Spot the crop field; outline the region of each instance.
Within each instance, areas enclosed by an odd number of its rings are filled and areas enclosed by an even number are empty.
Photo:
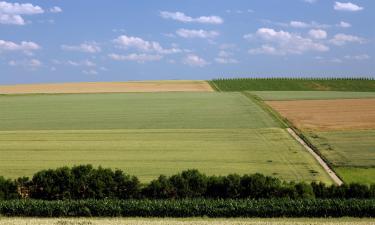
[[[375,98],[375,92],[349,92],[329,91],[255,91],[251,93],[256,95],[266,101],[299,100],[315,100],[336,99],[358,99],[371,98]]]
[[[0,96],[0,104],[5,107],[0,111],[0,150],[1,154],[0,173],[7,177],[27,176],[41,169],[89,163],[106,167],[118,168],[137,176],[143,181],[148,181],[162,174],[173,174],[184,169],[196,168],[207,174],[252,173],[258,172],[288,180],[318,180],[331,183],[330,178],[308,153],[296,142],[292,139],[286,131],[253,101],[240,93],[130,93],[126,94],[77,94]]]
[[[56,93],[110,93],[133,92],[209,92],[214,91],[206,81],[143,81],[141,82],[103,82],[81,83],[70,83],[48,84],[31,84],[9,85],[4,85],[0,86],[0,94],[24,94],[47,93],[55,94]]]
[[[305,135],[310,141],[329,162],[344,181],[348,182],[374,183],[375,177],[375,106],[375,99],[338,99],[342,98],[360,97],[365,98],[372,96],[368,93],[328,93],[314,93],[310,94],[303,91],[298,98],[296,92],[284,93],[276,97],[277,93],[270,92],[268,93],[257,92],[256,94],[266,99],[273,99],[277,98],[281,101],[268,101],[266,102],[305,133]],[[338,100],[298,100],[286,101],[289,99],[318,98],[329,99],[332,97]]]
[[[368,78],[357,79],[345,78],[311,78],[313,79],[307,78],[236,78],[232,79],[216,79],[211,81],[212,86],[216,89],[220,91],[228,92],[237,91],[336,91],[375,92],[375,80]]]
[[[166,218],[82,218],[78,219],[58,218],[51,219],[29,218],[0,218],[0,225],[116,225],[120,224],[127,225],[147,225],[151,224],[156,225],[209,225],[207,224],[224,225],[232,224],[241,225],[375,225],[375,219],[336,218],[318,219],[305,218],[293,219],[276,218],[266,219],[227,219],[189,218],[182,219]]]
[[[338,130],[346,130],[375,129],[375,99],[342,99],[340,100],[310,100],[288,101],[267,101],[268,104],[279,112],[284,117],[289,119],[294,125],[303,130],[333,131]]]

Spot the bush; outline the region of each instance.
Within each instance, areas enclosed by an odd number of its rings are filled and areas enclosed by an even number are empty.
[[[8,179],[8,180],[1,176],[0,177],[0,200],[16,199],[18,196],[17,186],[15,183]]]

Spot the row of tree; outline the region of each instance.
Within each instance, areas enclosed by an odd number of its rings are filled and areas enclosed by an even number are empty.
[[[342,199],[357,198],[362,199],[371,198],[375,198],[375,184],[370,186],[361,184],[353,183],[349,185],[344,184],[340,186],[332,185],[328,186],[322,183],[307,183],[283,182],[277,178],[266,176],[260,174],[246,175],[241,176],[234,174],[226,176],[207,176],[196,170],[188,170],[178,174],[168,177],[163,175],[147,184],[141,184],[137,177],[128,175],[119,170],[114,170],[100,167],[95,169],[90,165],[82,165],[70,168],[66,167],[44,170],[38,172],[33,176],[31,180],[25,177],[16,179],[14,181],[0,177],[0,199],[8,199],[27,198],[49,200],[59,200],[72,199],[76,200],[85,199],[178,199],[186,198],[235,199],[241,199],[288,198],[292,199],[307,198],[338,198]]]

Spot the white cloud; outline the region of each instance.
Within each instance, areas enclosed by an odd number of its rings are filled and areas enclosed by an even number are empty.
[[[200,30],[181,29],[180,29],[176,31],[176,34],[180,36],[180,37],[187,38],[200,38],[209,39],[214,38],[218,36],[219,36],[219,32],[215,31],[208,31],[200,29]]]
[[[327,37],[327,32],[323,30],[319,29],[313,29],[309,31],[310,38],[311,37],[315,39],[326,39]]]
[[[341,2],[335,2],[334,9],[338,11],[352,11],[350,12],[360,11],[364,9],[363,7],[357,5],[350,2],[343,3]]]
[[[164,57],[161,55],[146,54],[142,53],[143,54],[137,54],[133,53],[133,54],[126,55],[112,54],[107,55],[112,59],[118,61],[135,61],[139,63],[142,63],[152,61],[159,61]]]
[[[215,60],[217,63],[224,64],[235,64],[240,62],[236,59],[232,58],[233,53],[223,50],[222,50],[218,53],[218,57],[215,58]]]
[[[336,34],[333,39],[330,40],[330,44],[331,43],[338,46],[342,46],[349,43],[357,43],[361,44],[365,43],[365,39],[357,36],[342,34],[341,32],[340,34]]]
[[[270,28],[261,28],[253,35],[249,34],[244,36],[244,38],[249,39],[256,39],[261,41],[265,43],[260,48],[250,49],[248,53],[255,54],[264,54],[279,55],[296,54],[300,54],[311,51],[324,52],[329,50],[329,47],[321,43],[308,38],[303,37],[297,34],[290,33],[282,30],[280,31],[276,31]]]
[[[39,60],[35,59],[31,59],[29,60],[23,60],[19,61],[15,60],[12,60],[8,62],[8,65],[15,67],[21,66],[19,67],[25,67],[30,69],[34,69],[38,68],[42,66],[42,64]]]
[[[304,2],[312,4],[317,2],[317,0],[303,0]]]
[[[301,28],[329,28],[330,26],[331,25],[324,24],[320,24],[314,21],[309,22],[309,23],[301,21],[290,21],[289,24],[279,23],[278,24],[286,27]]]
[[[342,21],[338,24],[336,25],[339,27],[344,28],[348,28],[352,26],[351,24],[347,22]]]
[[[202,58],[198,56],[193,54],[191,54],[187,55],[183,60],[183,63],[190,66],[195,67],[203,67],[208,65],[209,63],[205,60]]]
[[[96,65],[95,63],[89,60],[77,61],[68,60],[66,63],[67,65],[79,67],[78,66],[92,67],[95,67]]]
[[[115,43],[121,48],[126,49],[132,48],[145,52],[155,52],[159,54],[169,54],[180,53],[181,49],[176,48],[164,49],[158,42],[152,41],[153,42],[143,40],[142,38],[137,37],[133,37],[125,35],[122,35],[112,41]]]
[[[82,73],[89,75],[96,75],[99,73],[95,70],[91,69],[92,70],[83,70]]]
[[[54,13],[61,13],[63,11],[60,7],[56,6],[55,6],[51,8],[50,7],[49,12]]]
[[[97,43],[93,42],[86,42],[79,45],[73,46],[75,45],[62,45],[61,48],[62,50],[69,51],[75,51],[87,53],[96,53],[101,52],[101,48],[99,47]]]
[[[161,17],[165,19],[170,19],[175,20],[180,22],[189,23],[193,23],[212,24],[222,24],[224,21],[221,17],[217,16],[203,16],[195,18],[188,16],[181,12],[175,12],[161,11],[160,14]]]
[[[361,54],[363,55],[353,55],[355,56],[350,55],[346,55],[345,58],[345,59],[352,60],[354,60],[352,59],[360,61],[365,60],[367,60],[371,58],[370,56],[366,54]]]
[[[22,15],[29,15],[40,14],[44,13],[44,10],[39,6],[35,6],[29,3],[19,4],[21,3],[11,3],[3,1],[0,1],[0,24],[17,25],[24,25],[26,24],[24,19],[23,19]]]
[[[41,47],[37,44],[33,42],[26,41],[22,41],[22,42],[18,44],[14,42],[2,40],[0,40],[0,53],[3,52],[22,52],[28,55],[32,55],[32,51],[39,50],[40,48]]]

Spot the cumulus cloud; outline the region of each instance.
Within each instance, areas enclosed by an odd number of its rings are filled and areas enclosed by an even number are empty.
[[[75,51],[87,53],[96,53],[101,52],[101,48],[99,47],[97,43],[93,42],[86,42],[79,45],[62,45],[61,48],[62,50],[69,51]]]
[[[198,56],[193,54],[189,54],[182,60],[183,64],[188,65],[194,67],[203,67],[208,65],[209,63],[204,59]]]
[[[22,61],[13,60],[9,61],[8,64],[9,66],[18,67],[23,67],[31,69],[35,69],[41,67],[42,65],[41,61],[40,61],[36,59],[32,59],[28,60],[20,60]]]
[[[245,35],[244,38],[252,40],[255,39],[265,43],[259,48],[250,49],[248,53],[255,54],[264,54],[279,55],[296,54],[300,54],[311,51],[322,52],[328,51],[329,47],[317,41],[315,41],[309,38],[303,37],[301,35],[288,32],[282,30],[278,31],[270,28],[260,28],[254,35],[252,34]]]
[[[309,31],[309,33],[310,37],[311,37],[315,39],[326,39],[327,37],[327,32],[325,30],[317,29],[313,29]]]
[[[317,0],[303,0],[304,2],[312,4],[317,2]]]
[[[330,43],[335,44],[333,45],[341,46],[345,45],[349,43],[357,43],[361,44],[365,43],[365,39],[358,36],[344,34],[340,33],[341,34],[336,34],[330,41]]]
[[[363,60],[367,60],[371,58],[370,56],[366,54],[361,54],[363,55],[347,55],[346,54],[345,59],[351,60],[355,59],[354,60],[362,61]]]
[[[235,64],[240,62],[236,59],[232,58],[233,53],[223,50],[221,50],[218,55],[219,56],[215,58],[215,62],[216,62],[220,64]]]
[[[93,62],[89,60],[77,61],[68,60],[66,63],[68,65],[77,67],[79,66],[92,67],[96,67],[96,64]]]
[[[89,75],[97,75],[98,73],[96,70],[92,69],[90,70],[82,70],[82,73]]]
[[[0,1],[0,24],[17,25],[25,25],[26,23],[22,15],[29,15],[40,14],[44,13],[44,10],[39,6],[34,6],[33,4],[29,3],[19,4],[21,3],[11,3],[3,1]]]
[[[61,13],[63,11],[60,7],[56,6],[55,6],[51,8],[50,7],[49,12],[54,13]]]
[[[134,53],[132,54],[125,55],[115,54],[109,54],[108,57],[114,60],[119,61],[134,61],[140,63],[142,63],[152,61],[160,61],[163,57],[162,55],[144,54],[145,53],[139,54]]]
[[[217,16],[202,16],[195,18],[188,16],[181,12],[175,12],[161,11],[160,14],[161,17],[165,19],[170,19],[175,20],[181,22],[188,23],[192,23],[211,24],[222,24],[224,21],[221,17]]]
[[[344,2],[335,2],[334,7],[335,10],[340,11],[349,11],[351,12],[360,11],[364,9],[363,7],[357,5],[350,2],[342,3]]]
[[[160,43],[153,41],[146,41],[139,37],[135,37],[124,35],[122,35],[112,41],[119,47],[124,49],[128,49],[132,48],[140,51],[147,52],[155,52],[159,54],[170,54],[179,53],[183,50],[176,48],[174,48],[166,49],[161,46]]]
[[[211,39],[216,37],[219,36],[219,32],[215,31],[208,31],[200,29],[201,30],[185,29],[180,29],[176,31],[176,34],[180,36],[180,37],[187,38],[198,38]]]
[[[289,24],[285,24],[281,23],[280,25],[288,27],[299,28],[329,28],[330,26],[331,25],[324,24],[320,24],[314,21],[309,22],[297,21],[290,21]]]
[[[32,52],[40,49],[40,46],[37,44],[33,42],[26,41],[22,41],[22,42],[18,44],[14,42],[10,41],[0,40],[0,53],[3,52],[22,52],[29,55],[32,55]]]
[[[336,25],[339,27],[344,28],[348,28],[352,26],[351,24],[347,22],[342,21],[338,24]]]

